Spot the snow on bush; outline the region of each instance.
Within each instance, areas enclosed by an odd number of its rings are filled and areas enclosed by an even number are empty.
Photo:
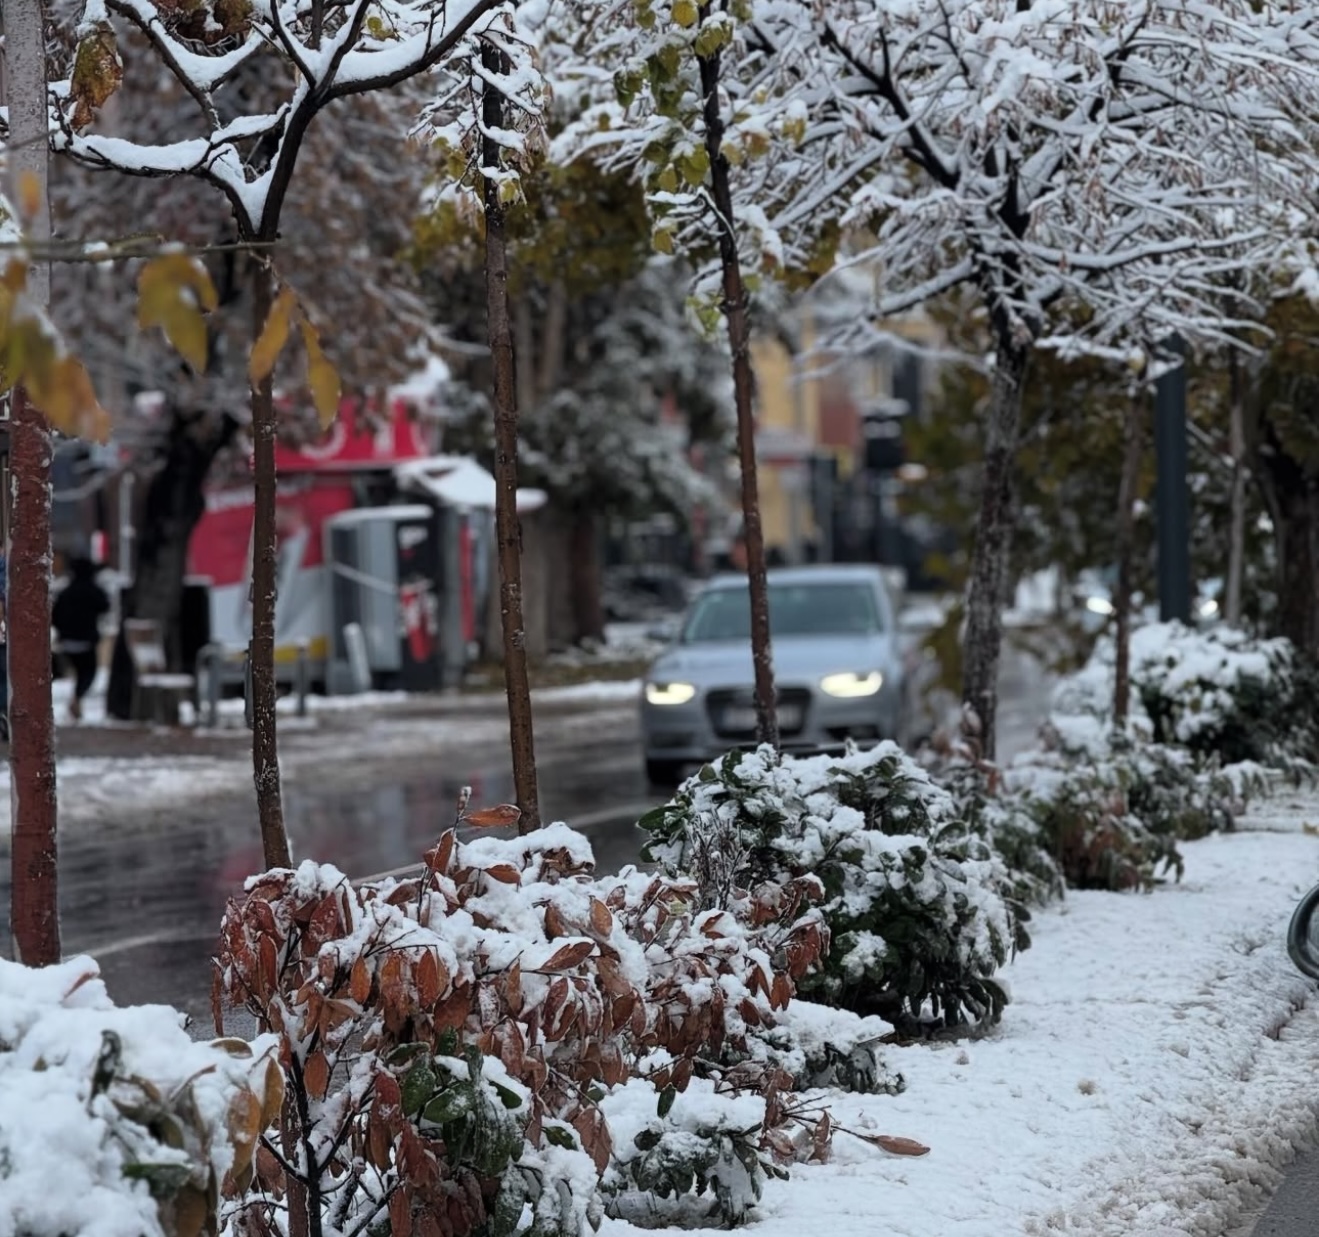
[[[647,853],[672,874],[690,875],[713,906],[765,882],[821,881],[833,945],[823,965],[801,982],[802,991],[862,1013],[877,1013],[899,1026],[913,1027],[928,1018],[950,1025],[998,1021],[1008,996],[994,975],[1014,950],[1029,943],[1022,926],[1025,911],[1011,900],[1011,879],[1002,861],[959,813],[952,797],[890,742],[839,757],[789,758],[764,747],[749,753],[732,752],[685,783],[672,801],[639,822],[651,835]]]
[[[1185,748],[1203,761],[1216,760],[1224,766],[1268,766],[1296,770],[1319,757],[1319,713],[1314,702],[1319,692],[1319,676],[1285,639],[1258,639],[1227,625],[1198,630],[1173,622],[1142,626],[1131,632],[1131,731],[1169,747]],[[1114,685],[1114,645],[1107,636],[1098,642],[1085,666],[1056,686],[1051,704],[1056,726],[1067,732],[1072,748],[1088,735],[1090,743],[1103,743],[1112,713]]]
[[[278,1112],[284,1091],[273,1036],[264,1036],[251,1045],[234,1040],[195,1044],[183,1028],[183,1015],[163,1006],[117,1008],[109,998],[94,961],[83,956],[46,969],[32,969],[0,959],[0,1233],[7,1237],[191,1237],[216,1231],[220,1188],[249,1174],[259,1132]]]
[[[217,977],[217,1005],[242,1006],[281,1037],[289,1068],[309,1209],[326,1217],[336,1231],[364,1231],[387,1220],[394,1235],[579,1237],[600,1222],[599,1176],[614,1164],[619,1147],[605,1115],[610,1092],[629,1083],[648,1089],[654,1113],[705,1078],[724,1095],[755,1095],[762,1119],[742,1132],[759,1153],[779,1157],[788,1147],[775,1134],[798,1120],[784,1096],[785,1076],[759,1059],[752,1041],[792,999],[795,981],[820,959],[828,931],[805,903],[819,889],[810,881],[783,881],[722,907],[704,906],[695,882],[625,870],[616,878],[595,879],[589,843],[557,824],[517,839],[459,842],[451,829],[427,855],[422,876],[355,889],[337,869],[310,864],[256,878],[226,912]],[[269,1235],[291,1187],[287,1162],[267,1154],[258,1158],[256,1188],[237,1200],[236,1231]],[[691,1183],[708,1185],[725,1224],[742,1216],[747,1192],[720,1187],[724,1132],[718,1127],[715,1153],[693,1146]],[[462,823],[509,823],[498,809],[466,816]]]

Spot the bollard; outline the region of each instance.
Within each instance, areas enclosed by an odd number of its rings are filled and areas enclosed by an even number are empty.
[[[297,697],[297,717],[306,718],[308,714],[308,697],[310,681],[309,641],[305,637],[298,640],[297,645],[295,671],[295,689]]]
[[[346,624],[343,630],[343,637],[353,684],[354,692],[359,694],[368,691],[373,684],[368,651],[364,630],[358,622]]]
[[[210,642],[200,650],[197,657],[196,676],[201,695],[199,703],[203,708],[203,725],[214,730],[219,724],[219,704],[222,684],[221,667],[224,651],[223,646]]]

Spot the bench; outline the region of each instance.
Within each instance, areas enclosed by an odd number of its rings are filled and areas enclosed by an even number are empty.
[[[192,699],[195,693],[195,676],[188,674],[170,673],[159,624],[151,620],[127,619],[122,624],[125,643],[134,669],[132,716],[136,719],[169,726],[179,726],[181,701]]]

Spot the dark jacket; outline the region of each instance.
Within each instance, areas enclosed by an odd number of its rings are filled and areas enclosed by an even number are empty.
[[[62,644],[95,645],[99,639],[99,620],[110,608],[109,599],[104,590],[96,583],[91,565],[74,564],[71,579],[55,600],[51,619]]]

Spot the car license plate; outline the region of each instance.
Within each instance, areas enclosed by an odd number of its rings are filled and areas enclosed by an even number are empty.
[[[756,727],[756,714],[754,708],[746,707],[733,707],[725,710],[723,714],[723,729],[730,731],[753,731]],[[777,711],[778,724],[781,729],[790,730],[799,728],[802,721],[802,712],[799,705],[780,705]]]

